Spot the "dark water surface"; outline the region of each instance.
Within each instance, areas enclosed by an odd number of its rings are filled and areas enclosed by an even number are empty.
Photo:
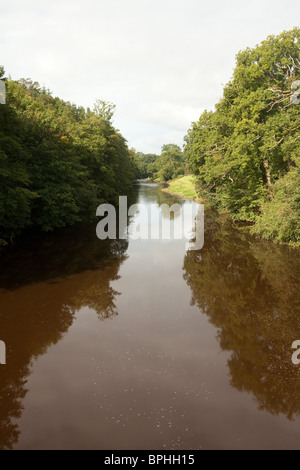
[[[208,213],[206,217],[205,245],[201,251],[186,251],[185,240],[130,240],[98,241],[94,226],[84,230],[75,229],[30,240],[0,256],[0,337],[7,345],[7,364],[0,367],[0,448],[35,449],[185,449],[300,448],[300,366],[293,365],[291,344],[300,337],[300,251],[252,239],[245,230],[236,228],[227,220]],[[174,198],[162,192],[159,186],[142,184],[136,188],[139,201],[149,205],[175,202]],[[131,219],[129,232],[136,222]],[[175,200],[181,204],[191,203]]]

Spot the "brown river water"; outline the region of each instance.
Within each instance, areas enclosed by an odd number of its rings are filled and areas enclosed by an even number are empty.
[[[50,235],[31,236],[0,256],[0,339],[6,343],[6,365],[0,365],[0,449],[144,449],[148,450],[243,449],[300,449],[300,365],[293,364],[291,344],[300,338],[300,250],[253,239],[245,228],[237,227],[223,217],[207,212],[205,216],[205,243],[201,251],[186,251],[185,240],[98,240],[93,226],[70,229]],[[162,192],[159,185],[141,184],[135,187],[135,199],[147,205],[167,203],[192,204]],[[129,231],[134,221],[132,217],[129,221]]]

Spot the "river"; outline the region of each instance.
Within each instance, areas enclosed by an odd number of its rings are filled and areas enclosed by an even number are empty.
[[[300,338],[300,255],[298,250],[254,239],[245,228],[235,226],[224,217],[207,212],[205,216],[205,241],[202,250],[187,250],[185,240],[98,240],[94,226],[68,229],[54,234],[28,237],[0,257],[0,339],[6,343],[6,365],[0,365],[0,449],[175,449],[299,449],[300,421],[300,366],[292,363],[292,343]],[[192,204],[161,191],[157,184],[138,184],[133,198],[146,206],[154,205],[158,215],[162,203]],[[129,221],[129,234],[136,220],[133,216]],[[159,223],[155,216],[151,223]]]

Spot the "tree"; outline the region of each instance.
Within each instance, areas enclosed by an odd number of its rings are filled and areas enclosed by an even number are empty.
[[[236,64],[232,80],[225,86],[223,98],[217,105],[214,112],[204,112],[197,123],[193,123],[185,139],[185,154],[189,167],[197,176],[201,195],[207,198],[218,210],[228,212],[233,218],[253,222],[261,220],[263,207],[269,202],[268,211],[264,210],[265,227],[271,221],[273,208],[276,212],[274,200],[278,187],[277,182],[291,171],[295,171],[300,166],[297,158],[300,149],[298,136],[300,127],[300,107],[293,104],[291,97],[294,92],[292,85],[300,76],[300,28],[295,28],[278,36],[271,36],[253,49],[248,48],[237,55]],[[294,230],[289,230],[289,236],[282,236],[279,228],[277,239],[282,241],[299,242],[300,221],[298,217],[298,222],[293,222]],[[288,178],[290,187],[296,185],[296,177]],[[297,221],[297,212],[292,208],[294,212],[292,218]],[[260,223],[262,235],[267,234]],[[278,219],[279,225],[284,222]]]
[[[110,102],[106,102],[102,100],[98,99],[97,99],[94,106],[94,113],[97,115],[110,122],[112,118],[115,111],[116,105]]]
[[[185,169],[184,156],[182,151],[178,145],[172,144],[167,144],[162,147],[162,152],[159,158],[155,161],[153,170],[155,177],[162,181],[168,181],[177,177],[184,174]]]
[[[95,106],[95,112],[87,111],[83,108],[53,97],[49,91],[29,79],[23,79],[18,82],[10,80],[6,82],[8,93],[7,105],[0,107],[0,238],[2,244],[13,235],[17,235],[27,228],[37,228],[47,231],[81,222],[94,220],[97,206],[103,201],[116,202],[119,195],[128,192],[135,178],[135,167],[125,139],[112,125],[111,120],[115,105],[98,100]]]

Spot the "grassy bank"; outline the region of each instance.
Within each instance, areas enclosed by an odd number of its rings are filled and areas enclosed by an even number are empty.
[[[168,182],[168,187],[163,189],[162,190],[171,194],[177,194],[184,198],[195,199],[197,198],[197,194],[195,188],[195,179],[193,175],[186,175],[175,179]]]

